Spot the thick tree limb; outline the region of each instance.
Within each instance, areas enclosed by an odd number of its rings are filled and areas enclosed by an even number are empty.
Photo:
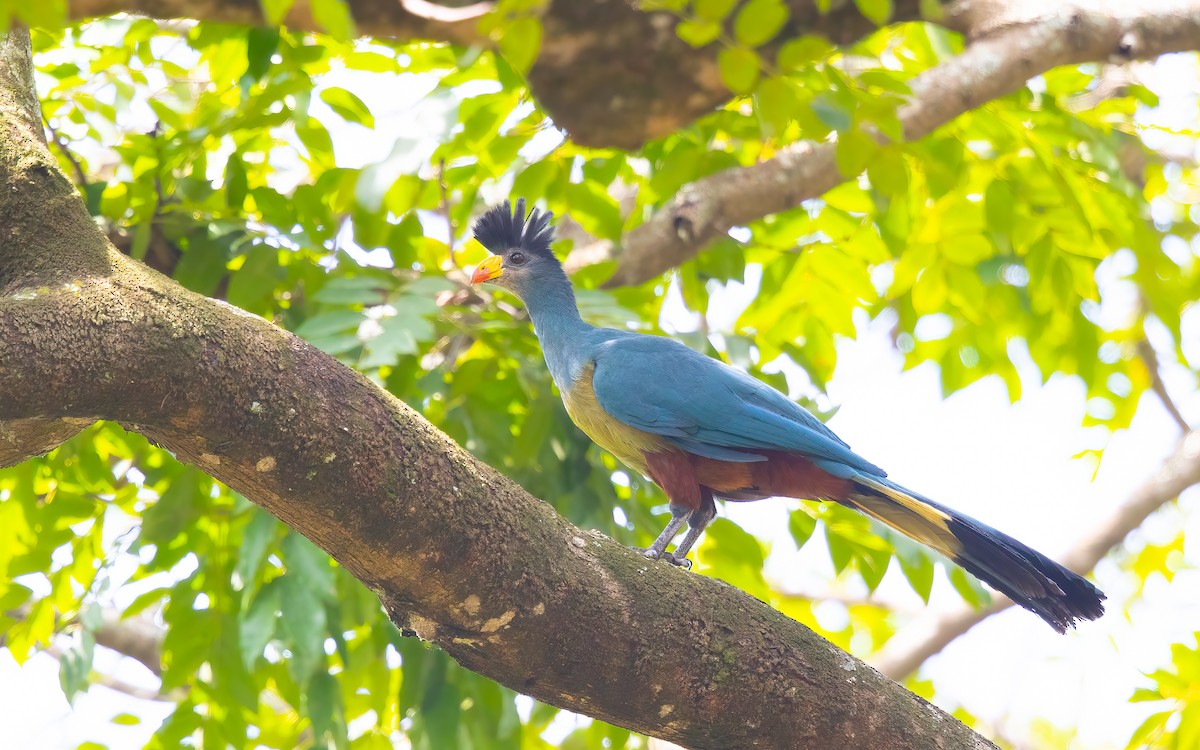
[[[692,747],[901,746],[960,748],[989,746],[967,728],[785,616],[726,584],[650,561],[598,534],[583,532],[466,452],[408,407],[337,361],[260,318],[190,292],[112,249],[34,131],[39,121],[24,71],[29,67],[28,36],[15,30],[0,49],[0,236],[0,420],[110,419],[140,432],[267,509],[322,547],[377,594],[394,621],[442,647],[466,667],[542,700]]]
[[[984,103],[1018,90],[1028,79],[1058,66],[1093,61],[1119,61],[1155,57],[1169,52],[1200,49],[1200,3],[1196,0],[1079,0],[1059,2],[1003,2],[999,0],[963,0],[950,6],[946,24],[967,34],[970,44],[964,52],[912,80],[910,101],[897,112],[906,140],[915,140]],[[608,286],[639,284],[691,258],[733,226],[744,225],[817,197],[854,175],[842,175],[836,166],[834,143],[800,142],[778,156],[755,165],[721,171],[685,186],[644,224],[629,232],[614,251],[618,264]],[[581,249],[595,259],[610,256],[593,248]]]
[[[1111,515],[1078,542],[1060,561],[1069,568],[1081,574],[1087,574],[1112,549],[1119,545],[1128,534],[1139,527],[1150,514],[1174,499],[1187,488],[1200,483],[1200,430],[1193,430],[1186,435],[1156,473],[1148,479]],[[899,680],[913,673],[923,663],[961,635],[988,617],[1012,606],[1012,602],[1003,596],[995,596],[991,605],[981,609],[961,607],[896,635],[872,662],[883,673]]]
[[[30,419],[0,420],[0,468],[14,466],[32,457],[44,454],[66,441],[91,424],[93,420],[83,419],[65,419],[29,418]]]

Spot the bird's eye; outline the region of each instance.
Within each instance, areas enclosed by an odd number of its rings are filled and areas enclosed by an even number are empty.
[[[509,262],[514,265],[520,265],[526,263],[526,257],[523,253],[519,252],[512,252],[509,256]]]

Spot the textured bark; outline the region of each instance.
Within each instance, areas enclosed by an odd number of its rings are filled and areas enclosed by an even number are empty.
[[[465,452],[411,409],[352,370],[268,322],[185,289],[111,247],[45,148],[31,84],[28,36],[16,30],[0,46],[0,314],[0,430],[20,424],[12,454],[35,455],[62,426],[106,418],[138,431],[257,503],[318,544],[377,594],[394,621],[438,645],[467,667],[541,700],[692,747],[987,747],[987,742],[950,717],[773,609],[725,584],[648,560],[600,535],[578,530],[547,506]]]

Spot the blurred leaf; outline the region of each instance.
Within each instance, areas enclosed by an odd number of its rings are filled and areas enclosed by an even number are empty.
[[[375,128],[375,119],[367,106],[357,95],[343,88],[331,87],[321,90],[320,98],[336,113],[345,120],[363,125],[369,128]]]
[[[735,94],[746,94],[752,92],[758,80],[760,60],[758,56],[754,51],[736,47],[725,47],[718,52],[718,63],[723,83]]]
[[[734,26],[735,37],[739,44],[748,47],[757,47],[772,39],[781,31],[789,16],[788,7],[780,0],[750,0],[738,10]]]
[[[878,26],[885,26],[891,18],[893,13],[892,0],[855,0],[855,3],[863,15],[873,22]]]

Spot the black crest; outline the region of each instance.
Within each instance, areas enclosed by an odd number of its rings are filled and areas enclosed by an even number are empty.
[[[549,223],[554,214],[550,212],[533,208],[526,219],[525,202],[522,198],[517,200],[515,212],[507,199],[504,203],[490,209],[474,222],[473,232],[476,239],[494,254],[499,254],[508,249],[519,248],[531,254],[549,255],[554,257],[549,247],[554,238],[554,229]]]

